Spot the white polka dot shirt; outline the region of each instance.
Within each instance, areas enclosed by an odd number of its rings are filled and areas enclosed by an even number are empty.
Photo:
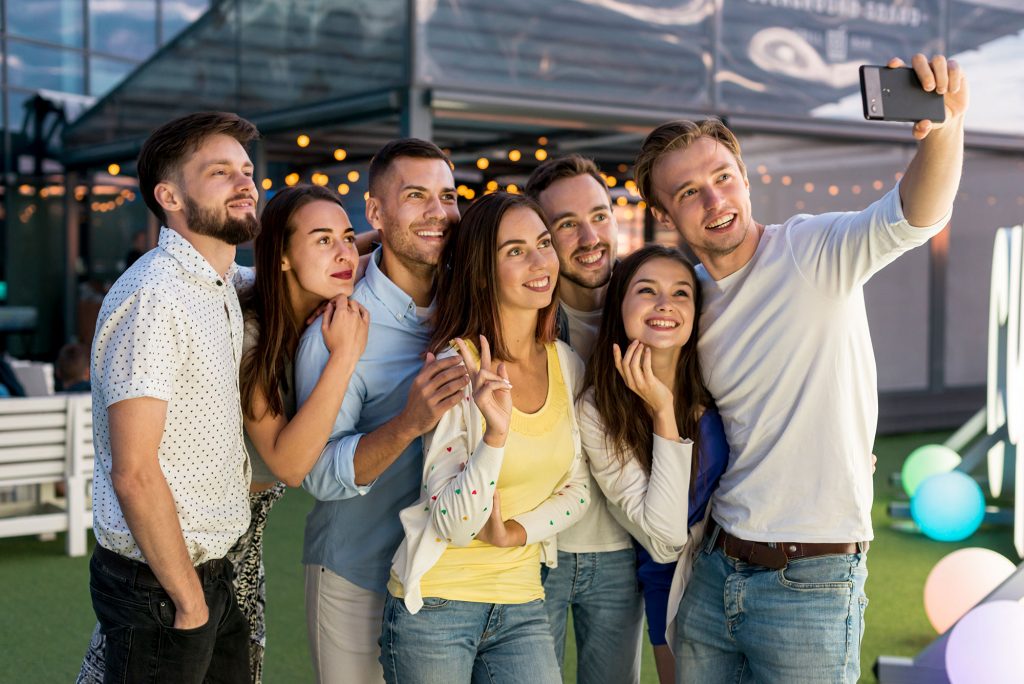
[[[98,319],[92,354],[93,429],[96,450],[93,502],[95,532],[99,545],[127,557],[145,561],[128,527],[111,482],[111,455],[107,408],[116,402],[139,397],[153,397],[167,402],[166,424],[158,450],[159,462],[173,497],[187,548],[194,565],[223,556],[249,525],[248,495],[250,472],[243,441],[238,374],[243,338],[243,317],[233,282],[238,268],[233,264],[225,280],[181,235],[162,227],[158,247],[145,254],[120,277],[105,298]]]

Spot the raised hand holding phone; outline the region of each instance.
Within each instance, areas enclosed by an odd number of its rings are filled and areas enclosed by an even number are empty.
[[[924,54],[919,53],[912,56],[911,67],[920,83],[921,89],[925,92],[941,95],[945,115],[944,120],[940,121],[925,117],[916,121],[913,130],[913,136],[921,141],[933,130],[954,124],[960,126],[969,103],[969,91],[967,81],[957,62],[942,55],[934,55],[930,61]],[[898,58],[893,58],[886,64],[889,69],[905,68],[905,62]]]
[[[475,373],[469,371],[474,402],[485,419],[486,425],[483,439],[490,447],[504,447],[509,429],[512,409],[511,385],[505,364],[492,360],[489,344],[486,338],[480,335],[480,367]],[[464,340],[457,337],[454,341],[467,369],[473,368],[473,356]]]

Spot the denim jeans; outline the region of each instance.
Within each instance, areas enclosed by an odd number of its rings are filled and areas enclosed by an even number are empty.
[[[403,601],[388,594],[385,604],[381,637],[381,658],[385,679],[390,684],[448,684],[466,682],[493,684],[561,684],[543,601],[538,600],[523,604],[490,604],[425,597],[423,607],[414,615],[409,613]]]
[[[90,562],[90,587],[93,605],[105,642],[105,682],[163,682],[181,684],[207,682],[247,684],[250,680],[249,659],[249,629],[235,601],[230,562],[214,561],[198,570],[209,612],[209,620],[205,625],[192,629],[174,629],[175,606],[145,564],[121,556],[97,546]]]
[[[678,683],[696,682],[832,683],[841,684],[858,682],[860,671],[860,645],[864,627],[864,611],[868,602],[863,589],[867,578],[866,553],[820,556],[791,560],[784,569],[774,570],[728,558],[721,549],[712,549],[715,534],[710,536],[697,558],[676,618],[677,631],[675,645]]]
[[[643,603],[636,576],[636,555],[633,547],[623,550],[594,553],[580,553],[558,552],[558,567],[551,569],[542,567],[546,604],[559,665],[563,664],[567,626],[567,612],[571,607],[577,652],[577,681],[581,684],[631,684],[639,681],[643,617]]]

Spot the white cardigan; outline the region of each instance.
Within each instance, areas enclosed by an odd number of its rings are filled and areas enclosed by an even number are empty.
[[[688,439],[675,442],[654,435],[650,476],[634,458],[623,463],[609,447],[603,421],[594,403],[591,390],[579,400],[577,407],[583,447],[588,458],[591,472],[606,498],[613,517],[660,563],[677,562],[668,599],[666,630],[668,645],[672,647],[675,631],[675,619],[685,586],[692,573],[692,564],[703,536],[706,519],[687,530],[692,449],[693,443]]]
[[[504,448],[493,448],[483,442],[484,420],[472,397],[472,389],[467,385],[462,401],[443,415],[434,431],[424,438],[424,457],[423,484],[419,501],[399,512],[405,536],[393,559],[392,569],[404,588],[406,608],[416,614],[423,605],[420,582],[424,574],[432,568],[449,545],[468,546],[490,517],[493,496],[504,457]],[[557,565],[556,535],[580,519],[590,503],[587,468],[582,455],[580,433],[574,410],[569,410],[574,450],[573,463],[549,498],[534,509],[513,518],[526,530],[528,544],[541,542],[541,560],[551,568]],[[583,374],[583,363],[569,346],[560,341],[555,341],[559,362],[571,406]],[[438,357],[443,358],[457,353],[448,349]]]

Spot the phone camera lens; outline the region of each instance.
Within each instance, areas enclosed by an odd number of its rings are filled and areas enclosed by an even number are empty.
[[[870,110],[873,112],[877,112],[877,105],[873,103],[870,106]]]

